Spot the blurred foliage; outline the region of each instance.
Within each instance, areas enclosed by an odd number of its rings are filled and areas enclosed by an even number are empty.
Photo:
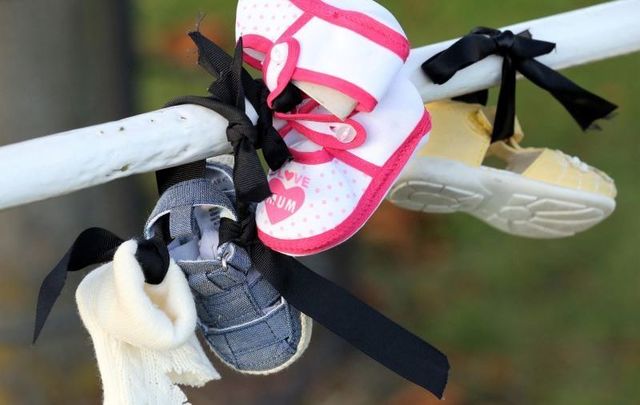
[[[556,241],[533,241],[506,236],[463,214],[447,216],[428,216],[405,212],[385,204],[359,236],[360,247],[354,276],[357,292],[386,313],[441,347],[452,359],[453,371],[448,403],[495,404],[620,404],[635,403],[640,395],[640,325],[636,316],[640,304],[639,275],[640,187],[637,180],[640,155],[637,118],[640,114],[640,85],[635,76],[640,66],[640,56],[636,54],[569,70],[565,74],[587,88],[621,105],[617,119],[603,123],[604,131],[583,134],[562,107],[541,90],[526,82],[519,83],[518,112],[527,134],[526,145],[558,148],[608,172],[617,182],[620,192],[618,209],[606,223],[574,238]],[[186,39],[181,42],[175,39],[194,26],[198,11],[207,14],[201,27],[229,50],[233,44],[233,14],[236,1],[218,0],[214,2],[139,0],[137,26],[142,65],[139,73],[140,109],[154,108],[174,96],[190,92],[202,93],[210,79],[194,66],[195,51]],[[599,3],[585,0],[524,0],[508,2],[389,0],[381,2],[396,14],[416,47],[458,36],[479,25],[496,27]],[[352,372],[337,372],[331,395],[310,398],[310,403],[373,403],[407,404],[432,403],[428,397],[356,355]],[[364,382],[358,378],[365,368],[372,368],[380,375]]]
[[[527,135],[525,145],[558,148],[610,173],[619,187],[618,209],[608,221],[590,231],[570,239],[554,241],[533,241],[506,236],[463,214],[445,216],[414,214],[385,204],[350,246],[356,267],[346,269],[358,295],[449,354],[453,369],[446,404],[634,404],[640,397],[640,324],[637,313],[640,305],[640,214],[640,185],[637,178],[640,167],[640,124],[640,82],[635,78],[640,66],[640,55],[636,54],[569,70],[565,73],[583,86],[621,105],[617,118],[603,124],[603,131],[583,134],[562,107],[541,90],[524,81],[519,83],[518,113]],[[186,35],[204,13],[201,30],[229,50],[233,47],[235,1],[141,0],[134,1],[134,30],[137,52],[136,91],[139,112],[161,107],[169,99],[186,94],[204,94],[211,78],[195,65],[196,52]],[[531,0],[481,2],[470,0],[425,1],[421,0],[380,1],[397,15],[415,46],[457,37],[477,25],[496,27],[592,5],[600,1],[574,0]],[[311,381],[291,403],[328,404],[435,404],[432,398],[357,353],[351,353],[330,372]],[[274,380],[264,383],[256,377],[212,383],[205,393],[192,392],[193,403],[220,403],[208,392],[232,391],[243,392],[256,391],[257,403],[271,403],[259,393]],[[95,384],[95,371],[82,368],[67,375],[71,389],[82,390]],[[13,367],[24,355],[10,348],[0,348],[0,368]],[[34,371],[33,382],[46,385],[46,374],[60,372],[54,367]],[[278,384],[290,383],[301,371],[298,365],[283,375]],[[0,405],[21,403],[0,393]],[[16,290],[0,285],[0,294],[11,294]]]

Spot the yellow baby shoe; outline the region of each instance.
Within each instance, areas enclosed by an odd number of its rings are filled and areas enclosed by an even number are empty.
[[[388,198],[392,203],[407,209],[429,213],[467,212],[501,231],[518,236],[543,239],[568,237],[591,228],[608,217],[615,209],[617,191],[613,180],[603,172],[559,151],[542,148],[524,148],[519,145],[524,136],[518,122],[512,138],[491,144],[492,124],[496,110],[484,106],[453,101],[440,101],[426,105],[432,115],[433,127],[429,141],[411,160],[389,193]],[[504,170],[482,165],[487,156],[494,156],[506,163]]]

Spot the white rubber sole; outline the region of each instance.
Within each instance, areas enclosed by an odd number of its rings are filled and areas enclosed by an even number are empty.
[[[428,213],[444,213],[465,212],[506,233],[527,238],[548,239],[568,237],[587,230],[603,221],[615,210],[616,204],[615,199],[597,194],[567,188],[529,179],[511,172],[487,167],[471,167],[459,162],[438,158],[414,158],[393,186],[387,198],[396,205],[406,209]]]
[[[220,361],[228,367],[239,373],[246,375],[257,375],[266,376],[278,373],[289,367],[298,360],[299,360],[306,351],[310,343],[313,329],[313,319],[300,312],[301,326],[301,335],[300,340],[296,348],[296,353],[283,364],[273,369],[257,371],[245,370],[239,370],[233,365],[227,362],[223,357],[218,354],[214,348],[209,345],[211,351],[216,357]]]

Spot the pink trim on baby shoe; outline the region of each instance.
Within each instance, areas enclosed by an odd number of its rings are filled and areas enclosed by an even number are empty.
[[[359,201],[352,214],[335,228],[322,234],[307,238],[292,240],[285,240],[272,237],[258,229],[258,235],[264,244],[273,249],[286,254],[299,255],[310,255],[324,251],[329,247],[334,247],[350,238],[363,227],[366,222],[373,214],[382,202],[386,194],[414,152],[424,135],[431,130],[431,121],[429,113],[425,110],[423,117],[409,137],[402,145],[377,172],[369,186]],[[381,176],[377,175],[380,171],[385,174]]]
[[[294,160],[300,163],[313,165],[322,164],[338,159],[368,175],[373,178],[381,168],[347,151],[356,148],[365,143],[367,134],[366,129],[359,122],[351,118],[341,121],[336,121],[336,117],[325,114],[316,114],[309,112],[319,106],[315,100],[311,100],[298,108],[297,112],[289,114],[283,113],[275,113],[275,118],[289,120],[279,132],[283,139],[294,129],[299,133],[323,149],[311,152],[305,152],[289,147],[290,152]],[[356,131],[356,135],[351,142],[341,142],[331,135],[322,134],[304,125],[303,121],[312,121],[350,125]]]
[[[267,72],[271,65],[271,52],[273,48],[283,43],[288,44],[288,53],[285,67],[278,75],[278,86],[271,91],[267,99],[267,104],[271,109],[274,100],[278,97],[292,79],[294,73],[297,68],[296,65],[299,59],[301,50],[299,42],[294,37],[295,33],[304,27],[314,16],[308,13],[303,13],[280,37],[273,45],[266,57],[263,65],[264,67],[263,72],[265,79],[267,76]]]
[[[297,113],[299,114],[276,114],[276,118],[282,118],[290,120],[289,126],[297,131],[313,142],[328,149],[343,150],[356,148],[362,145],[366,140],[366,129],[358,122],[350,118],[343,121],[338,121],[335,116],[328,115]],[[341,141],[334,135],[319,132],[303,124],[304,121],[318,122],[349,126],[355,131],[355,135],[352,140],[345,142]]]
[[[275,43],[265,37],[254,34],[241,35],[246,48],[255,50],[265,55],[265,60],[261,61],[245,52],[244,59],[250,66],[263,71],[265,78],[270,68],[270,53],[272,47],[284,42],[292,44],[294,35],[315,17],[334,25],[342,27],[362,36],[394,53],[405,62],[410,54],[410,43],[403,34],[368,16],[364,13],[341,9],[318,0],[288,0],[294,5],[301,9],[303,13],[280,37]],[[371,94],[362,88],[343,79],[323,73],[296,67],[301,51],[298,41],[295,51],[290,47],[286,63],[287,67],[278,73],[277,87],[272,90],[267,100],[268,106],[272,107],[273,102],[281,93],[290,81],[308,82],[329,87],[343,93],[357,102],[356,111],[369,112],[374,110],[379,101]]]
[[[350,97],[358,102],[357,111],[370,112],[374,110],[378,102],[378,100],[372,95],[360,87],[343,79],[326,74],[301,68],[296,68],[292,76],[292,80],[304,82],[308,82],[332,88]]]
[[[290,148],[289,150],[291,154],[294,161],[304,164],[313,165],[323,164],[334,160],[334,156],[330,154],[324,149],[316,151],[310,152],[304,152],[295,150]]]
[[[371,177],[375,176],[381,168],[380,167],[361,158],[347,151],[327,148],[311,152],[304,152],[289,148],[291,154],[294,161],[304,164],[313,165],[323,164],[331,161],[335,159],[339,160],[348,165],[355,168]]]
[[[267,104],[271,109],[273,106],[273,101],[282,93],[289,83],[293,74],[296,69],[296,64],[300,55],[300,44],[295,38],[291,37],[285,41],[276,43],[271,49],[271,50],[266,56],[264,63],[264,80],[266,81],[270,70],[278,66],[280,66],[271,62],[272,53],[276,46],[285,45],[286,43],[288,51],[286,60],[283,62],[284,66],[277,76],[277,86],[269,94],[267,98]]]
[[[290,146],[289,150],[294,160],[300,163],[314,165],[330,162],[335,158],[373,177],[380,168],[347,151],[361,146],[366,140],[367,134],[364,126],[350,117],[343,121],[339,121],[333,116],[325,114],[316,114],[309,112],[319,106],[315,100],[311,100],[298,108],[297,112],[289,114],[283,113],[275,113],[274,118],[288,120],[287,124],[278,131],[283,139],[294,129],[299,133],[323,149],[310,152],[299,151]],[[320,133],[303,124],[304,121],[331,123],[338,125],[350,125],[356,132],[354,139],[349,142],[341,142],[334,136]]]
[[[381,169],[380,167],[353,154],[343,150],[330,150],[329,154],[331,154],[337,159],[345,163],[350,166],[355,168],[371,177],[375,177]]]
[[[308,23],[315,17],[312,13],[303,12],[303,14],[283,32],[278,41],[288,39],[292,37]]]
[[[245,49],[251,49],[264,54],[265,58],[273,44],[270,40],[262,36],[254,34],[249,34],[245,35],[241,35],[243,41],[243,45]],[[263,62],[249,54],[244,51],[244,61],[252,67],[258,70],[262,70],[263,66]]]
[[[366,140],[366,131],[362,125],[354,120],[349,119],[344,122],[344,124],[352,127],[356,131],[356,135],[354,139],[348,142],[342,142],[334,136],[316,131],[306,126],[299,121],[292,121],[291,124],[294,129],[302,134],[311,141],[328,149],[339,150],[343,150],[355,148],[361,146]],[[326,118],[334,118],[331,116],[327,115]],[[335,119],[331,121],[335,122]]]
[[[406,37],[400,33],[370,17],[362,13],[338,8],[318,0],[288,0],[293,4],[305,12],[309,12],[322,19],[334,25],[340,26],[349,30],[355,32],[384,47],[395,53],[405,62],[410,54],[410,44]]]

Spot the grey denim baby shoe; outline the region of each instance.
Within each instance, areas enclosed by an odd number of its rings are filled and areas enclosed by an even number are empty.
[[[282,370],[297,360],[303,353],[309,344],[312,328],[312,320],[289,305],[253,266],[247,252],[233,243],[227,243],[218,247],[218,230],[221,216],[236,220],[231,166],[224,159],[208,160],[205,179],[188,180],[170,187],[160,198],[145,227],[146,238],[150,238],[157,232],[162,232],[170,242],[168,246],[170,254],[186,274],[195,299],[200,328],[212,350],[225,364],[242,373],[268,375]]]

